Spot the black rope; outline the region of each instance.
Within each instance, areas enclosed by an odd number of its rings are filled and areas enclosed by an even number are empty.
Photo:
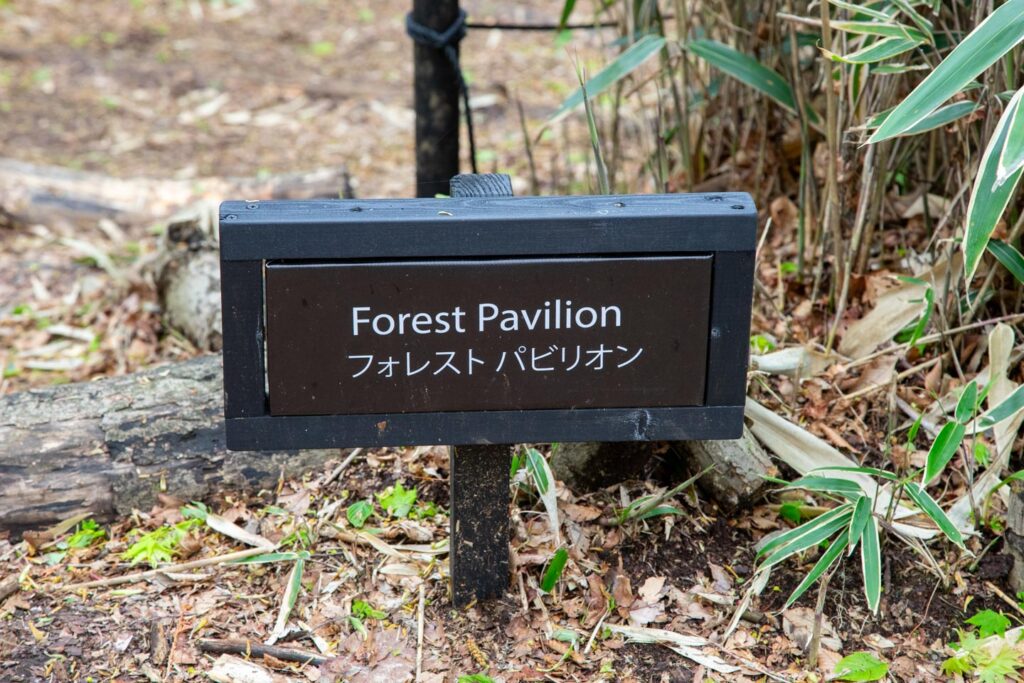
[[[414,42],[443,51],[451,64],[457,76],[465,114],[470,151],[470,160],[473,173],[477,173],[476,150],[469,97],[469,90],[460,65],[458,49],[458,44],[465,36],[467,31],[466,12],[460,9],[459,14],[450,26],[443,31],[437,31],[421,24],[414,19],[411,13],[406,16],[406,27],[407,33]]]

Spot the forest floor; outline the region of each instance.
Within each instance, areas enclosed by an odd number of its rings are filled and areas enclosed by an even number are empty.
[[[182,518],[197,511],[168,492],[157,507],[92,527],[77,519],[60,529],[0,540],[0,579],[17,577],[20,588],[0,602],[0,681],[394,680],[451,681],[480,672],[498,681],[801,681],[828,678],[841,656],[866,649],[888,663],[893,681],[934,681],[964,620],[986,607],[1019,618],[1024,613],[1007,581],[1011,566],[995,523],[967,542],[974,556],[960,557],[938,542],[932,546],[940,572],[893,540],[885,546],[883,601],[876,616],[864,607],[859,562],[849,562],[831,579],[819,667],[805,664],[816,597],[813,590],[787,609],[785,600],[816,558],[780,569],[726,637],[755,566],[755,543],[790,524],[775,495],[735,510],[722,510],[696,487],[675,497],[682,514],[620,524],[616,514],[632,500],[683,481],[691,466],[668,444],[653,444],[645,478],[586,495],[557,486],[557,515],[540,504],[526,480],[515,485],[512,587],[506,599],[461,610],[450,608],[447,584],[447,454],[436,447],[365,451],[340,472],[334,466],[261,492],[224,492],[205,502],[205,523]],[[55,1],[0,5],[0,153],[6,157],[116,176],[195,180],[195,199],[204,198],[203,178],[263,176],[345,164],[361,197],[412,196],[411,47],[401,27],[409,2],[178,2],[87,3]],[[158,245],[152,224],[77,226],[58,223],[0,231],[0,394],[131,371],[200,352],[162,321],[155,286],[142,275],[118,285],[117,272],[141,273]],[[928,372],[889,382],[915,360],[882,358],[851,369],[830,363],[805,384],[788,375],[757,374],[754,395],[857,463],[919,462],[926,440],[891,447],[894,415],[956,389],[958,381]],[[521,100],[532,134],[575,84],[572,58],[594,59],[614,36],[583,33],[567,46],[555,46],[553,34],[473,30],[462,49],[473,88],[482,169],[511,172],[521,195],[530,191],[516,102]],[[774,229],[762,250],[754,331],[782,346],[821,339],[826,318],[812,285],[785,277],[780,264],[793,258],[789,200],[771,204]],[[585,129],[576,121],[538,139],[534,151],[543,193],[587,192]],[[100,587],[76,588],[73,584],[148,570],[124,555],[143,540],[144,561],[165,548],[177,563],[222,556],[264,542],[283,554],[265,564],[211,564]],[[897,286],[897,250],[917,246],[912,199],[901,212],[909,230],[870,276],[857,278],[849,320],[855,322]],[[321,656],[326,662],[305,665],[251,652],[248,679],[224,672],[240,661],[200,650],[203,641],[241,639]],[[558,16],[561,1],[501,2],[464,2],[475,18],[547,23]],[[539,591],[546,565],[559,543],[566,539],[569,561],[553,593]],[[987,363],[981,325],[961,363],[975,372]],[[953,477],[947,497],[961,498],[967,482]],[[181,536],[173,541],[142,534],[169,527]],[[375,514],[363,520],[359,515],[358,501],[369,501]],[[751,168],[733,167],[738,190]],[[627,643],[632,633],[662,642]],[[666,631],[692,639],[672,643]]]

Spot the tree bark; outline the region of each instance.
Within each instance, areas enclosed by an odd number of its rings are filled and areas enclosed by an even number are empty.
[[[224,446],[221,357],[207,356],[138,373],[0,397],[0,528],[16,532],[47,527],[86,510],[101,519],[152,506],[161,491],[187,500],[200,498],[215,490],[237,487],[271,488],[281,475],[313,468],[340,454],[337,450],[278,452],[228,452]]]

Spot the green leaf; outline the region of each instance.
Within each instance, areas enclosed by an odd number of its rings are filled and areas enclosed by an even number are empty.
[[[670,505],[659,505],[640,514],[636,519],[647,519],[659,516],[674,515],[680,515],[684,513],[677,507]]]
[[[998,239],[991,239],[986,247],[1012,275],[1016,278],[1018,282],[1024,283],[1024,256],[1015,248],[1011,245]]]
[[[659,36],[647,35],[636,42],[587,82],[586,89],[589,97],[593,98],[627,76],[660,51],[666,45],[666,38]],[[554,114],[549,118],[548,123],[552,123],[564,117],[571,111],[584,103],[583,91],[581,87],[568,97]]]
[[[789,521],[795,525],[800,523],[802,519],[802,506],[799,502],[788,501],[781,504],[779,511],[780,516]]]
[[[887,13],[874,9],[858,5],[841,0],[829,0],[829,4],[835,7],[854,13],[854,16],[860,14],[884,21],[890,21],[895,12]]]
[[[760,557],[766,556],[773,551],[797,540],[804,535],[821,526],[829,526],[835,530],[842,527],[849,520],[845,520],[837,526],[833,526],[838,519],[852,514],[852,505],[847,503],[837,507],[830,511],[810,520],[798,527],[787,531],[776,536],[762,546],[756,554]],[[826,534],[825,538],[832,534]]]
[[[965,622],[978,628],[978,637],[982,639],[995,635],[1001,637],[1003,637],[1011,622],[1004,614],[987,609],[978,612]]]
[[[849,539],[848,543],[851,550],[856,546],[872,516],[872,499],[867,495],[859,497],[855,504],[854,511],[849,530]]]
[[[785,607],[789,607],[797,601],[840,557],[848,544],[846,535],[841,535],[835,539],[796,588],[787,601]]]
[[[986,412],[978,421],[980,429],[988,429],[1005,420],[1013,417],[1022,410],[1024,410],[1024,385],[1021,385],[992,409]]]
[[[888,673],[888,664],[878,659],[869,652],[860,651],[842,658],[836,665],[833,676],[833,680],[850,681],[879,681]]]
[[[853,53],[846,55],[839,55],[832,53],[827,54],[833,61],[852,64],[871,64],[888,59],[912,50],[921,45],[923,41],[903,38],[883,38]]]
[[[964,547],[963,538],[960,532],[931,496],[923,488],[912,482],[908,482],[904,485],[904,489],[921,510],[929,517],[950,540],[962,548]]]
[[[711,40],[695,40],[687,44],[686,48],[718,69],[769,97],[791,112],[797,112],[796,101],[791,87],[780,74],[762,64],[755,59],[724,44]],[[808,109],[808,116],[812,122],[819,122],[819,117],[812,111]]]
[[[1007,141],[1009,122],[1019,108],[1024,91],[1023,87],[1014,96],[1000,118],[982,157],[968,206],[967,223],[963,243],[965,273],[969,282],[973,276],[988,242],[1015,190],[1024,168],[1019,169],[1001,184],[997,180],[1000,157]]]
[[[862,466],[827,466],[811,470],[811,473],[832,471],[858,473],[870,476],[875,476],[889,480],[895,481],[900,478],[893,473],[881,469]]]
[[[346,516],[350,524],[355,528],[362,528],[373,513],[373,506],[372,502],[365,500],[355,502],[346,508]]]
[[[900,104],[889,118],[872,136],[869,142],[874,143],[897,136],[919,122],[956,94],[973,79],[1013,48],[1024,36],[1024,0],[1009,0],[984,19]]]
[[[366,601],[357,599],[352,602],[351,611],[352,615],[360,619],[366,619],[371,618],[377,620],[381,620],[387,618],[387,613],[383,611],[375,609]]]
[[[956,421],[962,424],[968,423],[971,419],[977,406],[978,398],[978,386],[976,380],[972,380],[964,389],[961,393],[956,407],[954,413]]]
[[[804,476],[790,483],[785,489],[801,489],[847,496],[854,496],[861,495],[865,492],[857,482],[847,479],[817,476]]]
[[[565,0],[559,20],[558,27],[560,31],[564,30],[570,18],[576,4],[576,0]]]
[[[1005,683],[1009,680],[1019,680],[1016,672],[1024,665],[1019,654],[1016,649],[1008,644],[1004,643],[996,655],[984,658],[979,664],[975,672],[980,683]]]
[[[919,43],[927,41],[927,37],[919,30],[897,23],[891,22],[861,21],[834,21],[831,25],[837,29],[848,33],[864,35],[874,35],[886,37],[895,37],[915,41]]]
[[[777,548],[762,561],[761,569],[770,567],[781,562],[792,555],[802,552],[816,546],[823,541],[831,537],[838,531],[845,528],[850,522],[853,514],[848,503],[842,516],[832,519],[828,524],[814,525],[814,521],[803,524],[799,529],[806,529],[804,533],[791,541]]]
[[[1008,124],[1006,142],[1000,154],[996,178],[996,182],[1001,185],[1008,181],[1016,172],[1024,168],[1024,112],[1024,108],[1018,106],[1014,111]]]
[[[397,482],[382,494],[377,494],[377,498],[382,507],[389,515],[399,519],[406,518],[416,501],[417,495],[417,491],[415,487],[406,490],[401,482]]]
[[[306,560],[310,559],[311,556],[308,550],[293,552],[278,552],[266,553],[250,557],[230,561],[229,564],[264,564],[285,561],[293,561],[301,559]]]
[[[955,422],[950,422],[945,425],[939,433],[932,445],[928,453],[925,471],[922,477],[922,484],[926,485],[939,475],[955,454],[963,439],[966,431],[965,425]]]
[[[861,541],[861,548],[862,570],[866,601],[872,613],[877,614],[881,596],[881,574],[880,543],[877,522],[872,516],[865,527]]]
[[[544,456],[534,448],[526,448],[526,467],[534,483],[549,519],[549,525],[555,538],[556,544],[560,545],[560,524],[557,506],[556,490],[553,484],[553,475]]]
[[[289,617],[297,601],[298,596],[301,590],[301,581],[304,569],[305,560],[300,558],[296,560],[289,575],[275,624],[270,637],[271,644],[284,635]]]
[[[555,553],[543,575],[540,587],[545,593],[550,593],[554,588],[562,574],[568,559],[568,550],[564,547],[560,547]]]
[[[457,683],[494,683],[493,679],[486,674],[478,673],[479,674],[464,675],[460,675],[457,680]]]

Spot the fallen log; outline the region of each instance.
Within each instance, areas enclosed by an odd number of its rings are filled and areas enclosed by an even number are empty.
[[[49,225],[58,220],[81,226],[95,225],[100,219],[110,219],[122,225],[151,223],[201,199],[217,202],[228,197],[252,199],[301,199],[352,196],[350,176],[343,167],[269,176],[265,178],[223,178],[213,177],[177,180],[158,178],[117,178],[101,174],[0,158],[0,227],[13,227],[40,223]]]
[[[230,452],[225,449],[222,410],[222,370],[220,356],[210,355],[129,375],[32,391],[0,397],[0,529],[16,532],[47,527],[83,511],[102,519],[152,506],[162,491],[186,500],[201,498],[215,490],[235,488],[272,488],[280,476],[314,468],[341,454],[336,450],[281,452]]]

